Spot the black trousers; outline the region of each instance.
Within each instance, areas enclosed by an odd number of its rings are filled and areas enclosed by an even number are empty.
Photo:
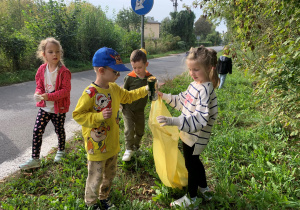
[[[191,198],[196,197],[197,193],[198,187],[204,188],[208,186],[207,185],[205,171],[204,167],[202,163],[199,158],[199,155],[193,155],[194,147],[195,146],[191,147],[183,143],[183,151],[185,160],[185,164],[188,172],[188,192]]]

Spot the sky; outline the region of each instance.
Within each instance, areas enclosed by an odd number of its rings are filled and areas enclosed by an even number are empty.
[[[103,10],[107,10],[107,14],[108,18],[113,19],[115,17],[119,10],[126,8],[126,9],[131,8],[131,0],[86,0],[86,2],[88,2],[96,6],[101,6]],[[154,4],[152,10],[145,16],[149,16],[154,17],[155,20],[161,22],[165,17],[169,17],[169,13],[174,11],[173,2],[170,1],[172,0],[154,0]],[[185,8],[182,8],[183,4],[190,5],[191,7],[193,0],[184,0],[182,1],[178,0],[178,4],[177,11],[185,10]],[[227,30],[227,26],[223,23],[220,24],[220,25],[216,27],[216,31],[219,31],[220,33],[228,31]],[[199,7],[197,8],[192,8],[192,11],[195,13],[196,17],[195,22],[199,18],[202,13],[202,11]]]

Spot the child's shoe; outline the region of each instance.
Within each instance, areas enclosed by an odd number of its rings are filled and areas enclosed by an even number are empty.
[[[132,156],[133,156],[134,152],[133,150],[126,150],[123,156],[122,161],[130,161]]]
[[[212,198],[212,196],[208,194],[211,192],[211,191],[209,187],[203,188],[199,187],[199,189],[201,193],[205,199],[206,200],[211,200]]]
[[[105,200],[100,200],[100,204],[102,208],[106,210],[111,209],[115,207],[115,205],[111,203],[112,202],[108,199],[103,199]]]
[[[63,157],[65,156],[65,152],[63,151],[57,151],[54,161],[55,162],[60,162]]]
[[[19,168],[22,170],[26,170],[35,168],[39,168],[41,166],[41,162],[40,159],[34,159],[32,158],[30,159],[26,162],[20,165]]]
[[[171,203],[170,202],[170,207],[177,207],[179,206],[183,208],[188,208],[192,206],[196,201],[196,196],[195,199],[191,199],[186,196],[188,195],[184,195],[183,197]],[[196,210],[199,208],[197,207],[193,207],[194,210]]]

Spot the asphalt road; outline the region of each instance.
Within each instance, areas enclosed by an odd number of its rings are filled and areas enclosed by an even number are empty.
[[[35,120],[38,110],[33,99],[33,95],[35,90],[35,81],[22,83],[8,86],[0,87],[0,180],[17,170],[19,165],[31,157],[32,133]],[[72,79],[71,102],[70,110],[67,114],[65,126],[67,140],[73,136],[74,132],[80,130],[81,128],[72,118],[72,113],[85,87],[95,80],[95,74],[93,70],[81,72],[72,74]],[[184,61],[185,53],[149,60],[149,65],[147,68],[148,71],[158,78],[159,81],[173,77],[180,74],[185,71],[185,66]],[[41,156],[46,156],[52,148],[57,146],[57,138],[54,132],[54,127],[50,121],[43,136],[43,142],[41,152]],[[116,82],[119,86],[123,84],[123,79],[126,75],[126,73],[121,73],[121,75]],[[222,50],[222,47],[212,47],[218,51]],[[130,63],[125,65],[130,69],[131,69]]]

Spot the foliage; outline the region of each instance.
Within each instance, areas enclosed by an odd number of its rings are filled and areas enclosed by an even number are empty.
[[[201,155],[201,159],[206,169],[208,184],[214,193],[212,201],[206,201],[199,195],[198,203],[202,209],[299,209],[300,188],[299,179],[299,146],[296,139],[290,140],[287,132],[279,126],[273,126],[267,123],[271,118],[253,102],[258,96],[253,96],[253,80],[248,78],[240,71],[234,68],[233,74],[228,76],[225,89],[217,90],[219,114],[213,129],[212,135],[208,146]],[[86,159],[86,154],[80,134],[75,134],[72,140],[67,143],[67,155],[61,164],[52,163],[56,150],[52,151],[50,155],[42,159],[42,167],[36,171],[18,172],[0,184],[0,209],[84,209],[84,191],[87,174]],[[120,133],[121,151],[118,158],[118,169],[111,193],[111,199],[118,209],[164,209],[169,208],[169,203],[185,194],[186,190],[171,189],[162,184],[155,171],[152,149],[152,142],[151,133],[146,122],[145,134],[142,141],[141,150],[134,155],[131,162],[121,162],[122,155],[125,150],[123,119],[120,123]],[[186,89],[191,80],[187,72],[171,80],[167,80],[161,91],[167,93],[178,94]],[[146,120],[148,117],[151,103],[148,103],[145,110]],[[174,117],[181,113],[168,107]]]
[[[13,0],[7,1],[0,1],[0,61],[5,61],[0,64],[2,74],[7,71],[12,73],[17,70],[37,68],[41,63],[35,57],[35,53],[39,42],[47,37],[54,37],[61,42],[64,52],[65,59],[70,61],[75,60],[79,62],[90,62],[95,51],[104,46],[123,51],[125,47],[127,51],[137,47],[136,42],[129,42],[128,38],[140,38],[133,33],[125,31],[119,34],[119,27],[107,18],[105,13],[101,8],[80,0],[75,0],[67,4],[65,0],[57,1],[52,0],[48,1],[38,0],[39,1],[28,0],[23,1]]]
[[[164,18],[161,22],[160,29],[160,36],[163,36],[167,34],[171,33],[171,19],[168,17]]]
[[[300,88],[299,84],[300,78],[299,69],[300,59],[300,30],[299,26],[300,22],[300,2],[296,0],[285,0],[287,1],[275,0],[271,1],[265,0],[250,0],[202,1],[197,0],[193,2],[195,7],[199,6],[203,8],[204,14],[206,14],[212,19],[216,20],[221,18],[225,20],[227,24],[230,40],[232,43],[232,55],[235,59],[234,61],[238,66],[241,69],[252,74],[256,79],[255,93],[269,100],[255,102],[260,104],[265,111],[271,113],[274,117],[273,124],[279,123],[290,131],[290,137],[300,137],[300,104],[299,100],[300,94]]]
[[[206,40],[207,41],[211,42],[214,46],[217,46],[221,44],[222,40],[219,32],[215,31],[207,35]]]
[[[203,45],[204,46],[206,47],[213,46],[213,45],[211,41],[207,41],[201,42],[202,41],[198,42],[200,41],[196,41],[196,45],[199,46]]]
[[[195,34],[202,37],[202,40],[205,40],[208,34],[210,34],[212,31],[212,26],[213,24],[208,21],[205,17],[206,16],[201,15],[199,19],[195,22],[195,26],[194,28]]]
[[[166,34],[161,37],[162,38],[156,39],[146,39],[145,44],[148,54],[152,54],[163,53],[167,52],[171,50],[175,50],[179,49],[179,47],[178,42],[181,40],[179,36],[174,36],[170,34]]]
[[[180,40],[183,41],[189,46],[193,46],[195,42],[195,36],[193,32],[193,25],[195,17],[194,13],[190,11],[182,11],[178,12],[172,12],[170,13],[171,19],[165,18],[162,22],[162,35],[172,34],[174,36],[178,36],[182,39]]]
[[[139,31],[139,30],[141,26],[141,16],[137,14],[130,8],[126,9],[124,8],[118,12],[116,20],[116,23],[127,31],[130,32],[131,30],[135,31]]]
[[[126,32],[126,30],[117,26],[116,25],[115,33],[119,34],[118,35],[117,37],[121,37],[120,38],[119,42],[123,44],[121,45],[120,45],[118,49],[120,54],[122,54],[123,57],[130,57],[131,54],[133,50],[141,48],[140,47],[140,33],[133,31]]]
[[[120,40],[123,35],[127,35],[126,31],[123,34],[115,33],[115,27],[112,21],[108,20],[105,14],[100,7],[96,7],[91,4],[87,3],[81,3],[81,12],[77,15],[78,23],[77,41],[78,49],[77,53],[80,55],[83,60],[87,61],[91,61],[94,54],[98,49],[105,46],[118,50],[121,44]]]

